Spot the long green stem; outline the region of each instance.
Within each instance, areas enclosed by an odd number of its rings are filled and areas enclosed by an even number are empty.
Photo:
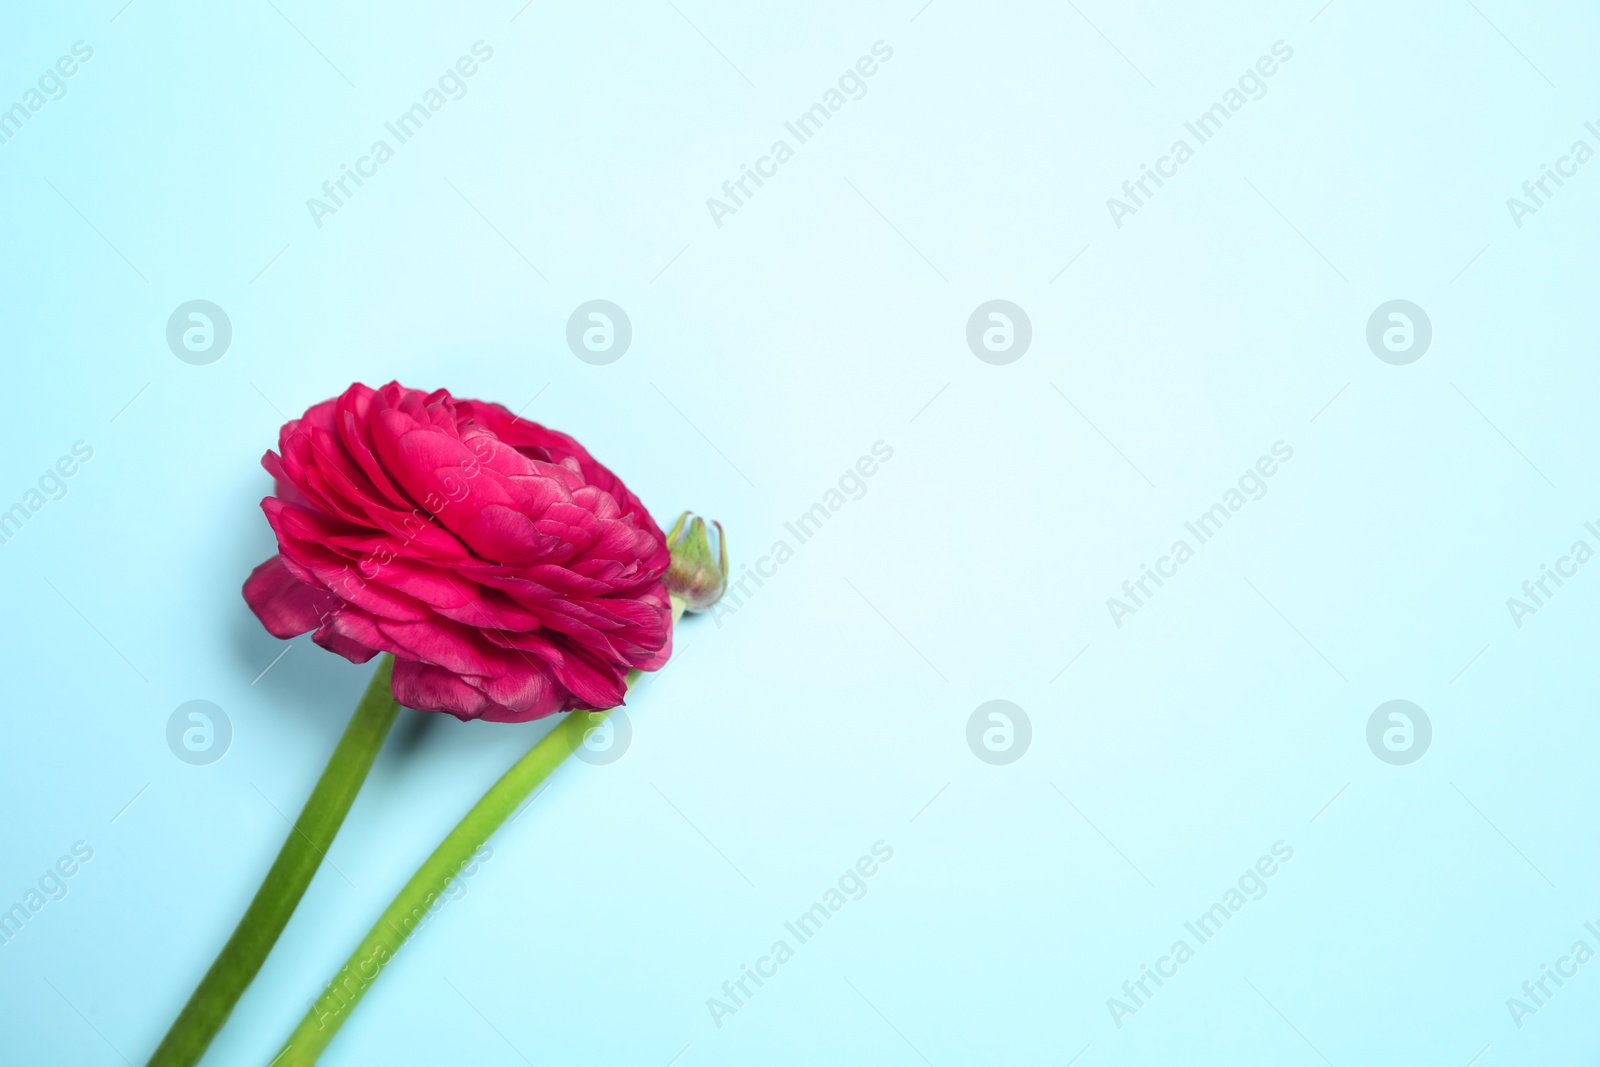
[[[385,654],[322,774],[242,919],[149,1061],[147,1067],[190,1067],[197,1063],[270,952],[309,885],[348,812],[396,718],[399,707],[391,695],[392,656]]]
[[[513,765],[456,825],[404,886],[313,1004],[277,1057],[271,1061],[271,1067],[307,1067],[315,1063],[372,983],[410,937],[473,856],[528,795],[583,741],[587,731],[600,723],[607,712],[577,710],[570,713]]]

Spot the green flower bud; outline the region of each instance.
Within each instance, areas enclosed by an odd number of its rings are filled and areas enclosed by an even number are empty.
[[[727,586],[728,562],[726,542],[720,523],[713,522],[717,529],[717,557],[713,559],[705,521],[698,516],[689,521],[690,512],[684,511],[666,537],[671,554],[671,562],[664,580],[670,594],[682,598],[688,611],[702,612],[713,606],[722,596]]]

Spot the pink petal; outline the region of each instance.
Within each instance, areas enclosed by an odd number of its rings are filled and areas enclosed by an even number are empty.
[[[341,602],[327,591],[301,581],[288,571],[281,556],[276,555],[254,569],[244,584],[243,594],[249,606],[272,636],[287,639],[317,628],[325,616],[337,610]]]

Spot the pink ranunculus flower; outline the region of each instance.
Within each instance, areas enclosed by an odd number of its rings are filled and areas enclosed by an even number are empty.
[[[605,709],[622,703],[628,669],[657,670],[669,657],[673,617],[663,576],[671,560],[665,537],[637,496],[572,438],[515,416],[499,405],[408,389],[392,382],[376,390],[357,384],[281,427],[278,453],[267,451],[262,464],[276,479],[276,493],[261,503],[278,540],[279,554],[256,568],[243,586],[245,599],[270,633],[284,639],[313,630],[315,642],[358,663],[386,651],[394,654],[393,695],[404,706],[496,721],[523,721],[581,707]]]

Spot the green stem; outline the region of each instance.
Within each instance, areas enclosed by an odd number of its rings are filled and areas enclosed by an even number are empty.
[[[476,803],[417,870],[319,996],[269,1067],[305,1067],[316,1062],[372,983],[429,914],[430,909],[485,842],[531,792],[583,741],[587,731],[600,723],[608,712],[579,710],[571,712],[512,766]],[[631,672],[630,684],[639,672]]]
[[[197,1063],[264,962],[309,885],[348,812],[396,718],[399,706],[391,695],[392,656],[385,654],[317,783],[242,919],[148,1062],[148,1067],[190,1067]]]

